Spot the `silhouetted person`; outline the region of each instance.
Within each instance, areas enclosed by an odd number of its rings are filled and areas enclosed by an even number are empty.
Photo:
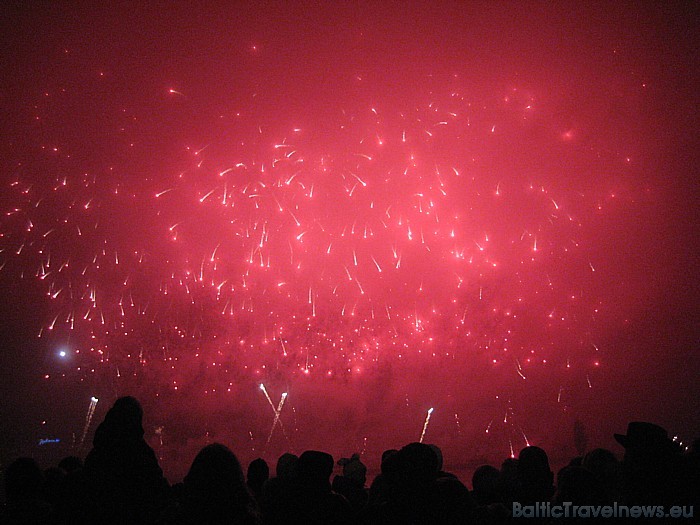
[[[55,515],[58,509],[63,507],[65,503],[66,479],[67,475],[65,471],[58,467],[50,467],[44,471],[44,482],[42,488],[42,493],[43,497],[51,506]]]
[[[367,503],[368,499],[368,492],[365,487],[367,470],[366,466],[362,463],[358,454],[354,454],[349,458],[342,458],[337,462],[343,469],[343,473],[334,477],[332,485],[332,489],[346,498],[352,507],[355,515],[361,511]]]
[[[545,502],[550,500],[554,493],[553,478],[553,473],[550,468],[547,453],[542,449],[535,446],[528,446],[520,451],[517,468],[519,485],[518,492],[516,500],[525,505],[531,505],[537,502]]]
[[[49,497],[52,503],[57,523],[68,523],[74,506],[82,503],[78,501],[82,496],[83,491],[82,484],[82,475],[83,463],[81,459],[75,456],[67,456],[58,463],[58,469],[65,473],[59,485],[49,481],[47,472],[47,484],[53,486],[47,488],[50,492]]]
[[[347,524],[351,523],[351,509],[347,500],[342,496],[332,492],[330,480],[334,464],[332,455],[318,451],[305,451],[298,459],[296,473],[296,481],[292,486],[285,501],[287,507],[287,517],[283,523],[306,525],[324,525]]]
[[[290,492],[296,480],[296,467],[299,459],[296,455],[289,453],[282,454],[276,463],[275,472],[276,475],[265,482],[262,488],[261,498],[259,502],[263,519],[263,523],[267,524],[284,523],[286,508],[288,507],[287,500],[291,499]]]
[[[42,493],[44,478],[42,471],[34,460],[29,458],[19,458],[10,464],[5,471],[5,484],[6,506],[0,514],[0,523],[9,525],[22,524],[49,524],[52,513],[52,507],[45,499]]]
[[[553,499],[554,503],[560,504],[564,502],[571,502],[575,505],[590,505],[595,506],[613,504],[607,500],[603,487],[598,478],[586,468],[579,466],[568,466],[561,469],[557,475],[557,484],[555,493]]]
[[[474,523],[487,524],[503,523],[508,518],[512,507],[506,508],[503,502],[501,492],[501,474],[499,470],[490,465],[482,465],[475,470],[472,477],[473,496],[475,508],[473,512]]]
[[[181,505],[175,517],[164,522],[169,525],[222,525],[226,524],[237,525],[256,525],[261,522],[256,503],[246,485],[241,465],[232,451],[222,444],[214,443],[205,447],[197,454],[183,483],[182,490]]]
[[[490,465],[482,465],[475,470],[472,477],[473,494],[476,506],[486,506],[500,502],[499,486],[500,476],[499,470]]]
[[[296,476],[296,470],[299,458],[295,454],[289,453],[283,453],[280,457],[277,462],[275,469],[275,474],[277,478],[286,479],[290,479]]]
[[[585,455],[583,459],[582,466],[592,472],[599,480],[609,502],[619,502],[621,498],[621,472],[620,463],[611,451],[601,448],[596,448]]]
[[[632,422],[628,424],[627,435],[614,434],[615,439],[626,449],[622,463],[622,496],[625,503],[631,505],[671,505],[679,503],[678,497],[682,487],[678,475],[681,459],[679,447],[669,439],[665,429],[657,425],[646,422]]]
[[[369,490],[368,505],[373,508],[375,508],[382,504],[386,503],[387,498],[386,483],[385,463],[387,459],[399,451],[396,449],[387,449],[382,453],[381,460],[380,473],[375,477],[370,486]]]
[[[250,463],[247,470],[246,484],[258,502],[260,501],[263,485],[269,478],[269,467],[263,458],[257,458]]]
[[[435,503],[438,509],[438,517],[445,523],[462,523],[464,519],[472,515],[474,504],[470,493],[466,486],[453,474],[444,470],[444,462],[442,450],[436,444],[429,444],[429,446],[436,456],[438,460],[438,471],[435,489]]]
[[[568,503],[577,506],[590,506],[594,507],[613,504],[607,498],[599,478],[587,469],[581,466],[570,465],[561,469],[557,475],[557,485],[555,493],[552,499],[552,505],[561,505]],[[585,523],[589,521],[596,521],[585,517],[569,517],[562,516],[543,521],[546,523]],[[617,519],[611,522],[618,523]],[[600,521],[612,521],[606,519]]]
[[[516,500],[520,485],[518,477],[518,459],[510,457],[506,459],[502,462],[500,470],[499,491],[503,502],[509,507],[512,502]]]
[[[86,523],[131,523],[135,524],[152,523],[162,510],[167,501],[169,489],[154,452],[144,439],[144,431],[142,425],[143,411],[138,401],[132,397],[122,397],[116,401],[96,430],[92,449],[86,459],[82,474],[82,492],[79,496],[79,502],[84,502],[82,516],[74,516],[73,522],[81,520]]]
[[[82,469],[83,467],[83,463],[81,459],[76,456],[67,456],[60,460],[58,467],[62,469],[66,474],[72,474]]]
[[[464,523],[468,518],[468,491],[458,480],[449,478],[439,478],[439,459],[435,452],[427,445],[419,443],[411,443],[389,457],[383,462],[382,469],[385,484],[386,500],[373,503],[368,510],[365,522],[369,524],[404,525],[427,525],[449,523]]]
[[[439,461],[433,450],[429,446],[419,443],[411,443],[385,459],[382,467],[386,482],[387,505],[383,514],[386,520],[392,516],[398,519],[396,523],[409,519],[412,514],[418,519],[426,519],[433,512],[432,503],[428,495],[438,476]]]

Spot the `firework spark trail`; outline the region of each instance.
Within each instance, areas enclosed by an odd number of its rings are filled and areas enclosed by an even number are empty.
[[[277,411],[275,406],[270,397],[264,384],[262,382],[259,386],[260,390],[264,393],[265,397],[273,411],[276,414]]]
[[[280,419],[281,413],[287,396],[286,392],[281,395],[280,401],[275,411],[275,416],[267,439],[266,444],[269,444],[273,435],[275,428],[279,422],[285,436],[285,438],[289,439],[284,428]]]
[[[91,398],[89,406],[85,417],[85,421],[78,449],[81,450],[83,446],[85,440],[90,427],[93,416],[99,399],[93,396]]]
[[[289,438],[282,422],[280,419],[281,411],[288,394],[285,391],[281,396],[278,406],[276,408],[268,393],[266,388],[262,382],[259,386],[260,389],[264,394],[270,406],[273,411],[274,415],[273,423],[267,441],[268,445],[270,441],[275,428],[278,423],[280,424],[280,427],[286,439],[289,440]]]
[[[432,407],[428,409],[425,420],[423,425],[422,430],[419,441],[421,443],[423,443],[424,438],[430,421],[431,415],[433,411]]]

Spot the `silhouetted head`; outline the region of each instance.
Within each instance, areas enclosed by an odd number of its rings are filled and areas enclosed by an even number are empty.
[[[510,457],[506,459],[502,462],[500,470],[499,491],[502,498],[506,501],[512,501],[515,499],[519,483],[518,480],[518,459]]]
[[[433,444],[428,445],[435,454],[438,460],[438,471],[441,471],[443,468],[443,455],[441,450],[437,445]]]
[[[296,469],[299,458],[295,454],[289,453],[285,453],[278,459],[275,472],[277,477],[283,479],[287,479],[293,477],[296,473]]]
[[[44,476],[42,471],[34,460],[30,458],[18,458],[9,465],[5,471],[5,489],[7,501],[10,503],[23,500],[30,500],[36,498],[40,491],[44,480]]]
[[[343,476],[347,478],[359,486],[364,486],[366,482],[366,475],[367,469],[365,465],[361,462],[359,454],[354,454],[349,458],[341,458],[338,462],[339,465],[343,467]]]
[[[247,483],[250,488],[256,492],[260,490],[263,484],[269,477],[269,467],[263,458],[257,458],[249,464],[247,472]]]
[[[680,452],[680,447],[669,438],[666,430],[655,424],[643,422],[630,422],[628,426],[626,435],[615,434],[615,439],[626,449],[621,463],[622,491],[622,496],[628,503],[639,504],[666,502],[670,503],[679,490],[679,464],[682,459]]]
[[[419,443],[412,443],[405,446],[395,454],[388,457],[383,465],[383,469],[392,482],[402,485],[419,485],[423,486],[435,480],[438,474],[438,459],[434,451],[427,445]]]
[[[554,493],[554,485],[553,487],[554,475],[550,468],[546,452],[541,448],[534,446],[529,446],[520,451],[518,461],[519,499],[523,502],[548,501]]]
[[[99,425],[92,444],[96,447],[107,446],[122,442],[132,442],[137,441],[143,438],[144,432],[142,424],[143,412],[141,405],[134,397],[129,396],[118,399],[107,413],[103,422]]]
[[[607,495],[609,501],[616,501],[619,495],[621,475],[621,467],[620,463],[616,457],[611,451],[601,448],[597,448],[586,454],[583,459],[582,466],[592,472],[600,481]]]
[[[224,500],[229,498],[237,499],[242,491],[247,493],[242,469],[238,460],[231,450],[219,443],[213,443],[203,448],[196,456],[187,475],[184,480],[184,488],[188,495],[197,499],[212,500]]]
[[[517,477],[518,465],[518,459],[511,457],[504,460],[501,465],[500,472],[501,476],[509,479]]]
[[[614,434],[616,441],[622,445],[628,453],[629,450],[645,453],[659,453],[666,454],[674,452],[677,448],[671,439],[669,439],[667,431],[662,427],[652,423],[644,422],[629,422],[627,429],[627,434]]]
[[[524,480],[535,480],[545,478],[551,479],[552,475],[549,464],[546,452],[541,448],[534,446],[529,446],[521,450],[518,459],[518,473],[520,478]]]
[[[384,472],[384,465],[387,459],[396,454],[399,451],[396,449],[387,449],[382,453],[381,460],[381,470],[383,474]]]
[[[616,457],[611,451],[601,448],[597,448],[587,453],[584,457],[581,465],[602,478],[604,478],[616,473],[619,467],[619,463]]]
[[[300,481],[306,485],[321,486],[330,488],[330,477],[332,473],[334,465],[333,457],[327,453],[313,450],[303,452],[299,458],[297,465],[297,476]]]
[[[69,474],[74,472],[80,470],[83,466],[82,460],[76,456],[67,456],[58,463],[58,467],[62,469],[65,472]]]

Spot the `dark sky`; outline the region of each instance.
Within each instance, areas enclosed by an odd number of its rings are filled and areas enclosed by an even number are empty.
[[[291,388],[289,429],[296,448],[325,439],[334,428],[309,416],[319,395],[328,397],[329,417],[348,421],[347,438],[329,442],[339,447],[384,446],[382,431],[401,441],[404,428],[420,427],[426,408],[435,402],[435,437],[466,460],[503,455],[527,433],[546,445],[567,447],[573,420],[583,421],[592,439],[613,448],[610,435],[635,419],[654,420],[686,439],[699,436],[698,347],[698,6],[692,2],[397,2],[337,3],[311,2],[115,3],[103,7],[16,2],[3,5],[0,94],[2,112],[0,217],[0,407],[2,462],[19,453],[44,454],[34,446],[40,437],[80,435],[91,394],[99,394],[98,420],[116,395],[139,394],[154,420],[182,436],[172,443],[201,442],[205,432],[228,440],[245,458],[261,448],[271,410],[255,389],[256,380],[270,381],[275,403],[284,388]],[[433,335],[442,360],[455,348],[471,348],[469,357],[456,359],[451,377],[435,391],[420,359],[399,366],[401,348],[429,350]],[[199,353],[236,379],[236,416],[242,419],[240,435],[227,436],[219,413],[232,402],[207,398],[224,375],[199,364]],[[316,370],[366,369],[371,379],[300,386],[299,369],[308,368],[308,347]],[[440,257],[451,250],[450,228],[477,267],[473,271]],[[193,395],[192,418],[174,412],[173,380]],[[285,365],[265,349],[267,337],[290,345],[291,361]],[[273,270],[261,275],[234,261],[251,251]],[[377,234],[371,242],[341,240],[357,223]],[[453,433],[460,412],[465,433],[479,437],[471,452]],[[447,327],[461,312],[478,340],[467,345],[464,331]],[[219,316],[231,303],[252,313],[229,324]],[[481,434],[505,413],[512,415],[491,443]],[[373,343],[389,358],[389,371],[370,364]],[[223,298],[195,288],[209,278],[224,288]],[[300,322],[312,301],[324,321]],[[398,254],[405,253],[404,273],[387,275]],[[427,252],[409,244],[425,228]],[[127,302],[140,312],[120,325]],[[169,372],[167,356],[178,356],[181,369]],[[463,289],[444,280],[457,273],[466,283]],[[562,317],[560,325],[545,320],[548,311]],[[375,321],[375,308],[387,312],[388,321]],[[344,346],[340,357],[322,345]],[[572,361],[576,380],[561,370]],[[492,309],[479,310],[482,291]],[[344,317],[355,304],[358,318]]]

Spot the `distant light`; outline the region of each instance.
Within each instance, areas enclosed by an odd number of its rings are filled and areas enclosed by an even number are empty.
[[[91,400],[93,403],[97,403],[98,402],[98,398],[93,396],[92,398],[91,396]]]
[[[58,353],[59,357],[63,358],[67,357],[68,354],[66,350],[60,350]]]

